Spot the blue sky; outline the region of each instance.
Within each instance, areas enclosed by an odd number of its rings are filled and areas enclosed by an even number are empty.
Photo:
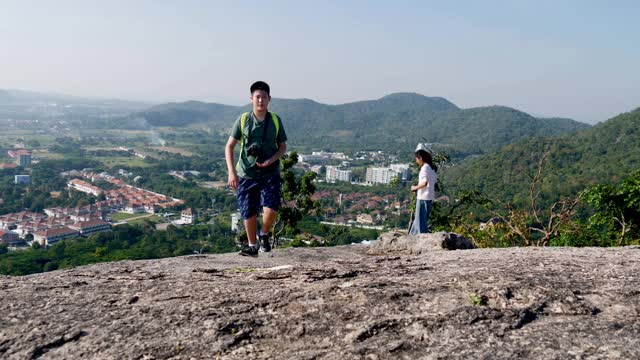
[[[29,1],[0,0],[0,87],[63,93],[71,95],[146,100],[155,102],[197,100],[235,104],[248,103],[248,85],[259,78],[271,84],[273,97],[308,98],[331,104],[378,98],[393,92],[416,92],[429,96],[441,96],[464,108],[489,105],[507,105],[539,116],[560,116],[593,123],[640,106],[640,1],[490,1],[114,1]]]

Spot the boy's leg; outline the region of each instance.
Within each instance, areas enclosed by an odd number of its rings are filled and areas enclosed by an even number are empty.
[[[261,204],[263,208],[263,214],[262,233],[268,233],[271,229],[276,218],[281,202],[281,178],[279,173],[271,176],[263,180],[261,184]]]
[[[270,238],[269,234],[277,216],[277,212],[280,206],[281,198],[281,181],[280,174],[274,174],[261,182],[261,204],[263,208],[262,224],[260,236],[262,244],[263,251],[267,252],[271,250]]]
[[[250,245],[257,245],[257,215],[254,215],[249,218],[244,220],[244,224],[247,235],[248,241]]]
[[[268,234],[272,227],[275,221],[277,214],[277,210],[274,210],[268,207],[263,207],[262,225],[261,229],[261,233],[264,234]]]
[[[241,213],[247,234],[248,241],[250,245],[257,245],[257,217],[260,207],[260,189],[256,181],[251,179],[241,178],[238,185],[237,194],[237,201],[239,210]]]

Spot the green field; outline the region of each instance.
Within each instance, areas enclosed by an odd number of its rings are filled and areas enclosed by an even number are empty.
[[[116,221],[120,221],[135,217],[141,216],[145,214],[137,213],[139,214],[133,214],[122,212],[118,212],[120,213],[113,214],[110,216],[112,220]]]
[[[32,130],[18,129],[4,129],[0,134],[0,145],[7,147],[12,147],[14,143],[20,141],[29,142],[34,140],[39,142],[41,146],[46,146],[51,144],[55,142],[55,136],[47,134],[40,134],[36,133]]]
[[[147,163],[142,158],[136,157],[96,157],[95,159],[101,162],[108,167],[117,167],[121,166],[134,167],[148,167],[152,165]]]
[[[57,160],[65,158],[64,157],[64,155],[59,153],[51,153],[47,151],[35,151],[37,152],[33,152],[33,157],[37,159]]]
[[[135,219],[127,222],[130,224],[141,224],[148,221],[155,223],[159,223],[164,221],[164,218],[158,215],[154,215],[146,217],[137,219]],[[141,214],[136,214],[139,215]]]

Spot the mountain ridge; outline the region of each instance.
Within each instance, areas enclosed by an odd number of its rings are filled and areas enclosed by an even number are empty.
[[[85,97],[53,93],[48,93],[11,89],[0,89],[0,106],[19,106],[40,105],[46,103],[79,104],[86,105],[118,106],[130,108],[135,111],[151,106],[153,104],[148,102],[109,98],[101,98]]]
[[[554,200],[566,196],[574,196],[588,186],[604,183],[613,184],[628,176],[633,172],[640,169],[640,108],[629,112],[623,113],[591,127],[555,137],[541,137],[525,139],[508,145],[493,153],[482,155],[459,164],[448,170],[445,179],[460,189],[478,189],[491,197],[524,205],[527,201],[531,175],[535,172],[538,160],[545,153],[549,154],[543,170],[541,199]]]
[[[454,153],[465,155],[482,153],[512,142],[522,137],[537,136],[549,136],[589,127],[589,125],[572,120],[538,119],[521,111],[505,106],[496,106],[461,109],[443,97],[429,97],[415,93],[393,93],[374,100],[366,100],[336,105],[323,104],[310,99],[293,99],[273,98],[269,108],[282,116],[291,144],[311,147],[315,145],[324,149],[346,149],[361,145],[364,150],[385,150],[411,148],[424,137],[430,142],[448,144]],[[148,127],[161,126],[184,127],[199,124],[227,130],[240,113],[251,110],[250,105],[238,106],[200,102],[182,102],[158,105],[144,111],[132,114],[120,120],[121,126],[137,126],[133,119],[144,119],[143,124]]]

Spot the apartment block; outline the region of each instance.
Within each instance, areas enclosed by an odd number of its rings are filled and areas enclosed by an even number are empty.
[[[331,182],[340,181],[344,181],[351,182],[352,172],[351,170],[342,170],[335,166],[327,166],[326,169],[326,181]]]

